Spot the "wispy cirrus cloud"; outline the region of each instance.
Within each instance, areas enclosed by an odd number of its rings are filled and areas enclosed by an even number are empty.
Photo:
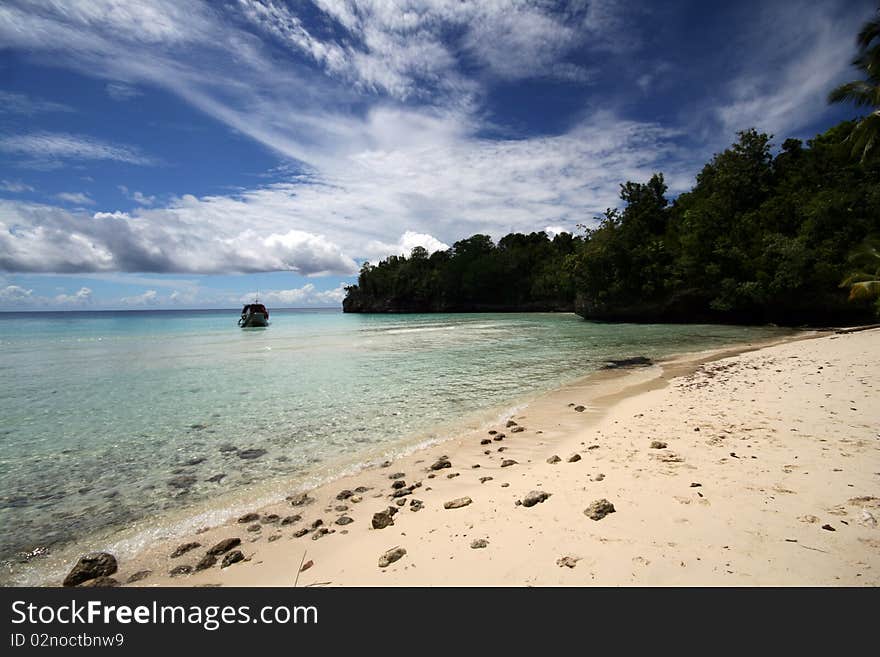
[[[0,90],[0,114],[18,114],[30,116],[36,114],[54,112],[74,112],[73,108],[66,104],[31,97],[25,94],[4,91]]]
[[[81,192],[65,192],[54,195],[57,199],[70,204],[82,206],[85,205],[94,205],[95,201],[86,194]]]
[[[38,132],[29,134],[0,136],[0,151],[24,158],[20,163],[24,166],[30,166],[35,168],[61,166],[65,162],[81,160],[107,160],[141,166],[157,164],[155,160],[142,154],[137,147],[109,143],[100,139],[68,133]]]
[[[32,186],[24,183],[19,180],[8,180],[4,179],[0,181],[0,191],[15,193],[33,192],[36,189]]]
[[[844,9],[847,3],[776,5],[771,10],[785,37],[777,44],[793,62],[776,69],[749,55],[778,42],[757,30],[735,44],[736,60],[719,47],[716,68],[732,74],[711,88],[684,125],[630,117],[619,107],[574,109],[565,127],[550,135],[511,130],[489,139],[485,101],[495,85],[541,77],[569,83],[569,90],[591,82],[605,58],[639,48],[641,35],[630,19],[643,10],[638,3],[511,1],[466,3],[455,0],[405,0],[401,2],[322,0],[306,3],[248,0],[225,4],[155,0],[132,3],[110,0],[28,3],[11,0],[0,7],[0,41],[53,65],[60,61],[84,74],[139,89],[161,88],[297,165],[285,182],[251,187],[235,194],[200,197],[129,197],[142,207],[124,212],[109,206],[90,214],[44,205],[6,202],[0,220],[0,267],[13,271],[205,273],[272,271],[353,275],[359,261],[421,245],[431,250],[478,231],[498,236],[512,230],[571,229],[618,202],[618,183],[664,171],[673,191],[685,190],[707,151],[745,122],[773,130],[791,116],[801,125],[821,114],[820,91],[845,69],[858,12]],[[0,137],[0,149],[29,161],[48,163],[87,159],[146,164],[153,161],[135,148],[71,135],[43,134]],[[631,86],[654,91],[665,72],[643,65]],[[707,126],[702,145],[686,144],[692,124]]]

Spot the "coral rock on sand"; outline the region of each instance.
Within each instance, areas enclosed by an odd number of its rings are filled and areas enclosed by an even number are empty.
[[[197,542],[189,542],[180,545],[171,553],[170,558],[175,558],[179,557],[188,552],[201,546],[201,544]]]
[[[581,455],[576,453],[569,457],[567,460],[570,463],[577,462],[581,460]]]
[[[560,558],[556,562],[558,566],[563,567],[573,568],[577,565],[578,558],[569,556],[565,556]]]
[[[579,405],[575,407],[574,410],[578,412],[583,412],[587,409],[582,405]]]
[[[126,581],[128,583],[134,583],[142,580],[147,578],[152,574],[152,570],[142,570],[136,572],[128,577]]]
[[[522,505],[526,507],[531,507],[543,502],[551,496],[551,494],[544,491],[532,490],[522,500]]]
[[[655,440],[650,443],[650,448],[655,449],[665,449],[667,446],[667,442]]]
[[[353,519],[347,516],[343,515],[335,521],[335,524],[343,526],[349,524],[353,522]]]
[[[114,587],[119,585],[119,581],[114,578],[107,576],[100,576],[100,577],[87,581],[80,585],[80,588],[101,588]]]
[[[119,567],[116,558],[111,554],[104,552],[99,552],[82,556],[63,581],[63,586],[75,586],[89,580],[104,576],[109,576],[115,573]]]
[[[557,455],[554,455],[547,459],[547,463],[550,464],[555,464],[561,462],[561,458]]]
[[[238,518],[237,522],[243,524],[250,523],[255,521],[259,519],[259,513],[248,513]]]
[[[383,568],[387,567],[407,554],[407,552],[404,548],[396,547],[385,552],[380,558],[378,562],[379,567]]]
[[[306,493],[299,493],[301,494],[294,495],[287,498],[291,505],[295,507],[308,505],[314,503],[315,499],[311,497]]]
[[[485,476],[480,478],[480,483],[482,484],[487,482],[493,480],[493,477],[489,476]]]
[[[221,568],[225,568],[231,565],[244,560],[244,554],[239,550],[235,550],[228,553],[223,559],[221,564]]]
[[[481,445],[484,445],[491,444],[492,440],[488,438],[484,439],[483,438],[480,442]]]
[[[508,467],[517,464],[517,461],[516,461],[512,459],[507,459],[502,462],[501,467]]]
[[[305,535],[310,531],[309,529],[304,527],[300,529],[293,533],[293,537],[298,538],[299,538]]]
[[[342,491],[337,494],[336,499],[340,501],[346,500],[354,495],[353,491],[347,489]]]
[[[615,512],[614,505],[604,498],[595,501],[584,511],[585,515],[596,521],[600,520],[609,514]]]
[[[445,458],[441,458],[431,465],[430,469],[435,471],[446,468],[451,468],[452,466],[451,462]]]
[[[180,565],[175,567],[169,571],[169,576],[174,577],[181,575],[190,574],[193,570],[192,566],[188,565]]]
[[[195,569],[197,571],[205,570],[214,566],[217,562],[217,558],[214,554],[208,553],[196,564]]]
[[[314,561],[313,560],[309,560],[302,565],[299,572],[303,572],[309,569],[314,565]]]
[[[229,538],[221,541],[208,550],[208,554],[215,555],[223,554],[236,547],[241,544],[241,538]]]
[[[389,479],[399,479],[405,477],[405,473],[401,472],[397,472],[390,475],[389,474]]]
[[[294,523],[302,519],[300,514],[294,514],[296,515],[285,516],[281,521],[281,526],[286,526]]]
[[[463,507],[469,505],[473,502],[470,497],[460,497],[444,503],[444,509],[455,509]]]
[[[506,424],[506,428],[509,428],[517,426],[517,422],[516,422],[512,420],[508,420]]]
[[[521,426],[516,426],[512,428],[511,429],[511,433],[516,433],[525,431],[525,428]]]
[[[394,524],[392,517],[397,510],[392,507],[390,507],[384,511],[374,513],[372,520],[372,527],[375,529],[382,529]]]
[[[396,490],[397,489],[403,488],[407,486],[406,482],[402,479],[397,480],[392,483],[392,488]]]
[[[470,546],[473,549],[479,549],[484,548],[488,546],[488,541],[484,539],[475,539]]]

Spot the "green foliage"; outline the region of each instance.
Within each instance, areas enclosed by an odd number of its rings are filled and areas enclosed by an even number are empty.
[[[496,246],[489,236],[479,234],[457,242],[448,251],[436,252],[429,256],[423,248],[417,246],[409,257],[391,256],[375,266],[365,263],[356,285],[348,288],[344,306],[345,311],[390,312],[413,312],[485,310],[572,310],[574,291],[572,276],[566,266],[566,260],[583,240],[566,233],[555,236],[552,240],[543,232],[527,234],[511,234],[503,237]]]
[[[575,310],[587,318],[662,321],[714,321],[836,324],[862,321],[874,313],[880,272],[863,247],[854,253],[852,248],[880,235],[880,162],[851,159],[848,143],[857,123],[845,121],[805,144],[789,138],[775,156],[769,135],[744,130],[730,148],[714,156],[698,175],[694,187],[670,203],[663,175],[656,174],[646,183],[627,182],[619,187],[623,209],[608,209],[583,236],[557,235],[551,240],[544,232],[506,235],[496,244],[484,234],[457,241],[450,250],[431,254],[418,247],[409,257],[391,256],[375,266],[365,262],[356,286],[349,288],[343,309],[356,312],[507,310]],[[852,302],[839,285],[845,277]]]

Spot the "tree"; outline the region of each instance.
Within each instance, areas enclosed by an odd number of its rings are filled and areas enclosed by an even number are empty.
[[[852,153],[863,162],[875,152],[880,142],[880,9],[878,16],[864,25],[858,35],[857,40],[859,52],[853,61],[853,66],[863,72],[864,78],[845,83],[834,89],[829,95],[829,103],[852,102],[858,106],[872,108],[868,115],[861,118],[848,138],[852,145]]]
[[[849,261],[851,265],[857,267],[841,284],[841,287],[848,287],[850,291],[849,301],[864,301],[877,300],[880,311],[880,250],[877,245],[867,241],[851,255]]]

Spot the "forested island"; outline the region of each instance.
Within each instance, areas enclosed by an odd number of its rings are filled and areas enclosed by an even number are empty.
[[[775,149],[770,136],[753,129],[739,132],[737,141],[702,167],[692,189],[670,200],[663,174],[656,173],[646,182],[627,182],[619,187],[623,209],[609,209],[590,226],[578,225],[582,234],[508,234],[496,243],[481,233],[454,243],[450,249],[429,254],[419,246],[407,257],[394,255],[374,265],[364,263],[356,285],[349,286],[342,306],[345,312],[573,311],[588,319],[665,322],[717,322],[797,324],[844,324],[876,320],[880,313],[880,17],[866,23],[856,39],[860,49],[853,64],[863,77],[831,90],[828,102],[850,102],[873,110],[859,120],[842,122],[805,143],[787,138]]]
[[[880,235],[880,165],[877,158],[853,159],[850,138],[857,123],[843,122],[806,143],[788,138],[774,156],[770,136],[751,130],[739,133],[739,140],[704,166],[693,188],[670,202],[662,173],[644,183],[628,182],[619,189],[624,208],[607,210],[595,228],[583,228],[583,235],[509,234],[495,244],[488,235],[475,235],[430,255],[418,246],[409,257],[392,256],[375,265],[364,264],[356,285],[350,286],[342,307],[349,312],[574,311],[588,319],[685,322],[696,321],[795,324],[841,324],[875,319],[878,308],[870,294],[851,295],[845,281],[855,273],[876,267],[876,240]]]

